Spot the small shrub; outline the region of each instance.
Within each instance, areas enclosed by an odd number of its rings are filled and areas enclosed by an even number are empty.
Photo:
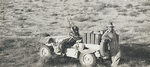
[[[54,21],[49,24],[57,24],[59,22],[56,21]]]
[[[106,4],[104,3],[99,3],[101,4],[95,5],[93,6],[94,10],[99,11],[103,10],[106,6]]]
[[[57,13],[53,13],[53,14],[50,15],[52,16],[58,16],[58,14]]]
[[[150,2],[145,2],[141,4],[144,6],[150,6]]]
[[[116,8],[118,9],[115,9],[119,12],[127,12],[127,9]]]
[[[40,36],[42,37],[46,37],[51,35],[47,33],[46,33],[41,33]]]
[[[142,8],[137,11],[140,12],[146,13],[148,10],[149,9],[142,9]]]
[[[16,35],[21,36],[29,36],[33,33],[30,31],[28,32],[16,32]]]
[[[145,20],[141,20],[137,21],[137,23],[143,23],[144,21]]]
[[[119,5],[107,4],[106,3],[106,7],[115,8],[119,7]]]
[[[118,15],[128,16],[127,15],[127,13],[123,12],[122,13],[118,13]]]
[[[132,16],[136,17],[137,16],[141,13],[134,11],[132,12],[130,12],[129,15]]]
[[[87,16],[80,15],[73,18],[73,20],[77,21],[82,22],[86,21],[90,19],[90,18],[91,17]]]
[[[89,2],[89,0],[84,0],[84,2]]]
[[[128,8],[132,8],[134,6],[131,4],[129,4],[124,7]]]
[[[27,17],[25,16],[21,16],[17,19],[20,20],[27,20]]]
[[[123,33],[125,32],[128,32],[130,30],[122,29],[119,31]]]
[[[33,12],[33,10],[31,9],[27,9],[26,12]]]

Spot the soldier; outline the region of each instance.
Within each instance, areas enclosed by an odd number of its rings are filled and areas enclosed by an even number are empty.
[[[71,27],[71,30],[69,34],[74,40],[78,40],[82,38],[81,37],[79,33],[79,28],[75,25]]]
[[[70,20],[68,18],[67,18],[69,25],[71,29],[70,28],[69,36],[76,40],[80,39],[81,37],[79,33],[79,28],[75,25],[73,25],[75,24],[70,21],[71,19],[72,21],[71,17]]]
[[[82,40],[82,38],[79,33],[79,28],[75,25],[73,23],[71,24],[70,25],[70,29],[69,36],[71,36],[67,39],[63,40],[62,44],[61,42],[62,46],[62,53],[64,54],[66,50],[66,48],[68,48],[72,46],[76,43],[77,40]]]
[[[120,59],[121,54],[120,53],[119,37],[117,33],[115,32],[114,27],[112,23],[112,21],[107,27],[107,28],[106,32],[102,35],[102,37],[100,45],[100,52],[103,59],[108,59],[110,55],[112,63],[111,66],[113,67],[117,67],[118,64]]]

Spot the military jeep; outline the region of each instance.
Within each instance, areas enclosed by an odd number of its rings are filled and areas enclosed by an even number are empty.
[[[53,36],[47,37],[41,40],[45,41],[44,42],[44,45],[41,46],[40,53],[40,57],[45,60],[55,59],[58,56],[62,56],[74,58],[79,60],[81,64],[81,65],[86,66],[92,66],[96,64],[96,61],[97,59],[101,59],[101,56],[99,51],[100,49],[100,38],[101,40],[102,33],[99,32],[95,33],[91,32],[93,33],[84,33],[84,35],[83,35],[81,40],[77,40],[76,42],[73,42],[69,39],[72,39],[68,36]],[[65,48],[61,48],[64,46],[65,46]]]

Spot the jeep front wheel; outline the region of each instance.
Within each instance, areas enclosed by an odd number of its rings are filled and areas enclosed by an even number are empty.
[[[79,59],[82,66],[94,66],[96,63],[96,56],[95,58],[94,54],[86,53],[88,54],[80,54],[80,55]]]
[[[48,46],[44,45],[40,48],[40,55],[41,61],[45,63],[46,62],[52,57],[52,53],[51,50]]]

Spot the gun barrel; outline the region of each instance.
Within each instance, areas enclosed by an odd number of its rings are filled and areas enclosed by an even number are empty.
[[[70,27],[72,27],[72,23],[73,24],[67,17],[67,20],[69,24]]]

